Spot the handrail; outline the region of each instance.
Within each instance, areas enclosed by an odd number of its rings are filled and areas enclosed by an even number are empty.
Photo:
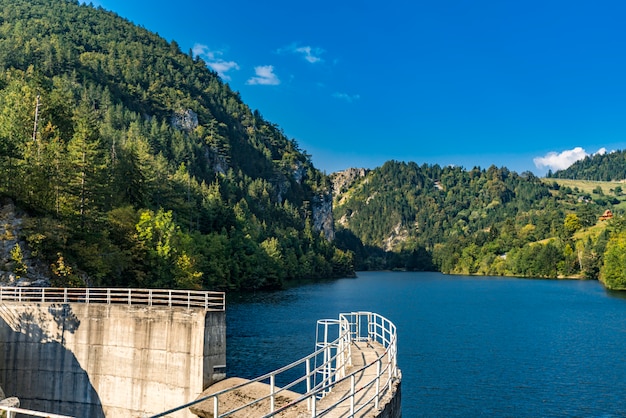
[[[104,288],[63,288],[41,287],[0,287],[0,302],[76,303],[99,304],[122,304],[134,306],[159,306],[195,308],[202,308],[208,311],[225,311],[225,292],[160,289]]]
[[[252,384],[256,382],[262,382],[310,361],[320,354],[322,354],[326,348],[319,349],[305,357],[295,361],[274,371],[267,373],[254,379],[240,384],[214,393],[161,413],[150,417],[155,418],[164,417],[172,413],[189,407],[232,391],[239,390],[244,387]],[[312,377],[315,372],[324,366],[320,366],[307,375],[297,379],[289,384],[282,387],[273,394],[275,395],[284,390],[287,390],[308,377]],[[219,415],[220,417],[232,414],[244,408],[251,406],[268,398],[268,396],[257,399],[234,410],[229,411],[228,414]]]
[[[37,417],[56,418],[72,418],[74,417],[63,415],[53,414],[32,410],[25,409],[16,407],[12,407],[3,405],[0,405],[0,410],[7,412],[7,418],[13,418],[17,414]]]
[[[264,401],[270,400],[270,409],[263,418],[273,417],[301,403],[306,401],[312,418],[324,416],[344,402],[350,400],[351,410],[348,416],[352,416],[372,403],[378,408],[379,402],[391,389],[394,382],[400,375],[397,365],[397,347],[396,328],[393,323],[380,315],[369,312],[355,312],[347,314],[340,314],[340,329],[338,337],[312,353],[281,368],[246,382],[211,394],[150,417],[157,418],[165,416],[213,398],[213,416],[217,418],[230,416],[244,409]],[[240,390],[246,386],[258,382],[264,383],[269,380],[270,389],[269,393],[235,409],[219,413],[219,397],[230,392]],[[372,362],[352,371],[348,374],[342,375],[350,361],[351,344],[364,341],[380,343],[386,350]],[[274,400],[280,392],[287,390],[304,381],[307,383],[307,392],[291,402],[279,408],[275,407]],[[318,403],[340,383],[351,381],[349,392],[331,405],[324,406],[324,410],[317,411]],[[275,387],[275,377],[304,363],[306,367],[305,374],[279,388]],[[355,386],[355,377],[374,365],[377,367],[376,375],[368,382],[360,383],[358,390]],[[375,387],[374,395],[355,406],[355,399],[357,394]],[[324,361],[318,366],[310,367],[318,356],[323,356],[331,346],[338,347],[334,356],[325,356]],[[314,382],[315,376],[325,368],[334,369],[334,374],[328,376],[318,383]],[[382,378],[386,379],[381,386]],[[366,322],[361,322],[364,317]]]

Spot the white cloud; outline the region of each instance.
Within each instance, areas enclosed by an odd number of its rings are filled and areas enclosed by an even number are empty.
[[[271,64],[266,66],[259,66],[255,67],[255,72],[256,76],[249,79],[245,84],[252,85],[276,85],[280,84],[280,80],[274,72],[274,68]]]
[[[213,51],[208,48],[208,46],[202,44],[196,43],[192,49],[193,54],[202,58],[206,62],[207,66],[214,70],[223,80],[227,81],[231,79],[227,72],[234,70],[239,70],[239,65],[233,61],[227,61],[220,58],[223,53],[222,51]]]
[[[304,55],[305,60],[311,63],[316,63],[322,61],[320,55],[324,51],[318,48],[313,49],[309,46],[305,46],[303,47],[299,47],[295,49],[295,52],[300,53]]]
[[[197,43],[193,46],[192,50],[193,54],[197,56],[204,55],[208,57],[213,58],[213,54],[209,49],[207,45]]]
[[[310,63],[315,63],[322,62],[321,54],[325,52],[323,49],[317,47],[305,46],[299,46],[295,43],[283,48],[277,50],[278,53],[288,52],[302,55],[304,59]]]
[[[230,76],[225,73],[231,70],[239,70],[239,67],[237,63],[233,61],[228,61],[218,60],[220,61],[208,62],[207,61],[207,65],[219,74],[222,79],[226,80],[230,80]]]
[[[543,157],[537,157],[533,159],[535,166],[540,169],[548,168],[554,171],[566,169],[577,161],[581,160],[590,155],[581,147],[576,147],[573,149],[563,151],[559,153],[555,152],[550,152]],[[595,154],[603,155],[608,151],[603,147],[596,152]]]
[[[355,95],[351,95],[344,93],[335,92],[332,96],[335,98],[347,101],[347,102],[351,103],[355,101],[360,99],[360,95],[356,94]]]

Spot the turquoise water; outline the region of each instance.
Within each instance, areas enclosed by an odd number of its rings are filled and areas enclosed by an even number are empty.
[[[399,337],[399,366],[403,372],[402,393],[403,417],[626,417],[626,295],[606,291],[598,282],[536,280],[447,276],[436,273],[367,272],[354,279],[344,279],[277,292],[230,297],[227,307],[227,375],[252,378],[297,360],[314,350],[316,320],[324,318],[337,318],[340,312],[367,310],[379,313],[397,324]]]

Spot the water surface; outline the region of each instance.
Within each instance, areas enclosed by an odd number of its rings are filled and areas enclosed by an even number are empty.
[[[498,416],[507,417],[626,417],[626,298],[620,294],[606,291],[598,282],[447,276],[437,273],[364,272],[356,279],[343,279],[276,292],[230,297],[227,306],[227,375],[251,378],[283,366],[314,351],[316,320],[324,318],[337,318],[339,313],[361,310],[375,311],[397,324],[399,336],[399,366],[403,372],[402,404],[404,417]]]

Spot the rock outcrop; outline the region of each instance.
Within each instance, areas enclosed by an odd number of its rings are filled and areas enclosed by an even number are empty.
[[[196,113],[190,109],[180,109],[175,112],[172,116],[170,121],[172,126],[177,129],[189,132],[195,130],[198,126],[198,117]]]
[[[362,178],[366,177],[370,170],[363,168],[349,168],[349,169],[331,174],[331,178],[333,186],[333,192],[334,198],[340,200],[344,194],[354,183]]]
[[[213,169],[213,172],[217,174],[226,174],[230,167],[227,155],[221,152],[215,147],[211,146],[206,148],[205,154],[208,161],[210,165]]]
[[[326,238],[330,241],[334,240],[335,235],[334,230],[334,223],[332,209],[332,192],[326,192],[318,195],[314,197],[311,205],[313,222],[313,226],[315,230],[323,232]]]
[[[0,201],[0,285],[21,286],[49,286],[49,280],[47,276],[47,269],[40,261],[32,257],[27,243],[21,238],[22,230],[23,216],[18,214],[15,206],[12,200],[8,199],[4,199]]]
[[[333,184],[333,190],[337,193],[342,193],[350,187],[353,183],[359,179],[364,177],[368,174],[370,170],[363,168],[350,168],[343,171],[340,171],[332,174],[331,177]]]

